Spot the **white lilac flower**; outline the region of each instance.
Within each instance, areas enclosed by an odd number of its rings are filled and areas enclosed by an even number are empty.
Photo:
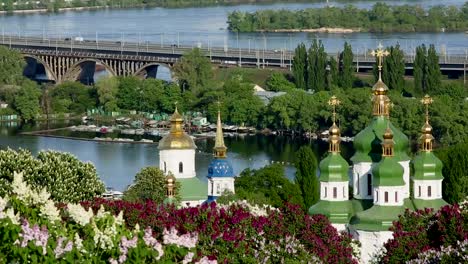
[[[14,172],[14,175],[12,185],[11,184],[13,193],[17,195],[17,196],[21,201],[28,202],[28,198],[31,192],[32,192],[29,187],[23,180],[23,175],[22,171],[21,173]]]
[[[79,204],[68,204],[67,206],[69,215],[76,223],[82,226],[84,226],[90,223],[91,219],[94,215],[91,209],[86,210]]]
[[[49,200],[47,200],[45,204],[43,204],[40,208],[41,213],[40,211],[41,216],[45,217],[46,218],[50,221],[52,222],[60,220],[60,214],[53,201]]]
[[[8,197],[2,198],[4,197],[0,197],[0,219],[1,217],[2,219],[1,214],[5,209],[7,206],[9,201]]]
[[[101,205],[99,209],[96,214],[95,218],[98,219],[104,218],[105,216],[110,215],[110,213],[105,211],[105,209],[103,205],[101,203]]]
[[[19,211],[16,215],[14,212],[13,208],[8,208],[5,213],[4,216],[9,219],[15,225],[19,225],[20,223],[20,216]],[[2,218],[1,216],[0,218]]]
[[[124,225],[125,221],[124,223],[123,215],[123,211],[120,211],[117,217],[115,217],[115,223],[120,226]]]
[[[95,222],[93,220],[92,225],[92,226],[94,233],[94,241],[100,248],[105,250],[112,249],[114,246],[113,238],[116,236],[117,232],[115,225],[116,224],[113,224],[109,226],[105,226],[103,230],[101,230],[97,227]]]

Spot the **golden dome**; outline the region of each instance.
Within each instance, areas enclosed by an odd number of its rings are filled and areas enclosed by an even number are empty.
[[[163,137],[159,142],[158,148],[159,150],[180,149],[195,149],[197,148],[192,138],[184,132],[183,127],[183,117],[178,113],[177,106],[174,113],[170,119],[171,125],[171,129],[169,134]]]
[[[384,139],[391,140],[393,139],[393,133],[392,131],[388,126],[383,136]]]
[[[384,95],[388,91],[388,87],[386,85],[382,80],[380,77],[377,82],[374,85],[372,89],[374,95]]]
[[[432,126],[427,122],[426,122],[421,129],[421,132],[424,134],[431,134],[432,132]]]
[[[340,136],[340,130],[338,126],[334,123],[333,124],[329,129],[329,132],[330,136]]]

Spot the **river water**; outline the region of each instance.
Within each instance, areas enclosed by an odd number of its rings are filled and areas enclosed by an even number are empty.
[[[437,48],[443,49],[449,54],[466,54],[468,46],[468,34],[462,33],[400,33],[384,34],[362,33],[345,34],[311,33],[246,33],[236,34],[228,31],[226,22],[228,13],[236,10],[252,12],[265,9],[289,9],[294,10],[315,7],[322,7],[326,6],[326,1],[316,3],[293,3],[256,5],[219,6],[195,8],[146,8],[124,9],[108,9],[81,11],[69,11],[56,14],[41,13],[8,15],[0,16],[0,26],[4,34],[10,34],[31,35],[49,37],[72,37],[81,36],[88,39],[103,39],[120,41],[124,43],[128,41],[153,42],[163,45],[171,45],[175,44],[192,46],[211,47],[228,47],[251,49],[291,49],[301,42],[310,43],[313,39],[320,38],[323,42],[328,52],[335,52],[342,49],[344,41],[351,43],[355,51],[361,53],[365,50],[373,48],[380,42],[385,45],[393,45],[398,42],[403,48],[409,52],[422,43],[435,44]],[[449,5],[462,6],[466,0],[407,0],[405,1],[384,1],[393,5],[410,4],[416,4],[426,7],[442,4]],[[377,1],[352,1],[353,5],[362,8],[370,8]],[[335,2],[330,0],[330,5],[343,6],[348,3],[344,1]]]
[[[320,38],[329,52],[334,52],[340,49],[345,41],[350,42],[356,52],[374,48],[380,41],[385,45],[401,44],[403,48],[410,51],[422,43],[430,43],[450,54],[466,54],[468,47],[468,33],[406,33],[384,34],[358,33],[351,34],[281,33],[247,33],[237,34],[227,31],[226,18],[228,13],[237,10],[250,12],[265,9],[299,9],[311,7],[323,7],[326,3],[288,3],[285,4],[249,5],[170,9],[165,8],[109,9],[51,14],[38,13],[23,15],[16,14],[0,16],[0,26],[3,34],[14,34],[49,37],[81,36],[90,39],[110,39],[121,41],[149,41],[167,45],[175,44],[196,46],[237,47],[255,49],[291,49],[301,42],[309,43],[316,38]],[[46,149],[70,152],[81,160],[90,161],[95,165],[100,176],[107,185],[123,191],[132,181],[135,174],[144,166],[158,166],[158,151],[155,145],[92,142],[44,137],[17,135],[22,130],[42,129],[39,127],[7,127],[1,123],[0,130],[0,148],[24,148],[36,153],[41,150]],[[274,161],[285,163],[288,177],[292,178],[295,170],[289,164],[293,162],[294,152],[303,144],[311,145],[319,157],[326,152],[326,145],[322,142],[311,142],[296,138],[257,135],[253,136],[225,138],[225,142],[229,150],[229,158],[237,174],[246,168],[259,168]],[[204,178],[211,158],[212,139],[197,141],[198,151],[196,157],[198,177]],[[416,3],[426,7],[441,4],[439,0],[385,1],[391,4],[411,4]],[[370,8],[376,1],[354,1],[353,4],[361,8]],[[444,4],[460,6],[465,2],[458,0],[443,0]],[[349,144],[343,147],[343,155],[348,158],[352,151]],[[345,3],[329,1],[336,6],[341,6]]]
[[[68,152],[74,155],[80,160],[93,162],[99,175],[106,185],[117,190],[124,190],[133,180],[136,173],[146,166],[159,166],[159,158],[157,144],[108,143],[26,135],[18,135],[23,131],[41,130],[47,128],[44,124],[21,126],[8,126],[4,123],[0,123],[0,149],[8,148],[17,149],[21,148],[30,150],[34,155],[43,150],[52,150]],[[276,136],[253,135],[242,137],[225,137],[225,143],[228,148],[228,157],[237,176],[245,168],[258,169],[273,162],[284,164],[287,175],[291,180],[294,176],[294,153],[301,145],[310,145],[319,157],[326,155],[327,143],[322,141],[311,141],[301,138],[296,138]],[[196,140],[197,149],[196,158],[196,168],[197,176],[206,181],[207,168],[212,158],[212,149],[215,141],[211,138],[203,140]],[[343,155],[348,159],[352,154],[351,145],[347,143],[342,146]],[[65,127],[72,124],[57,123],[49,125],[48,128]]]

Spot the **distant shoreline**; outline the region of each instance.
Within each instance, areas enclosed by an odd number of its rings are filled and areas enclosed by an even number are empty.
[[[0,15],[17,14],[24,14],[43,13],[53,13],[55,12],[45,8],[42,8],[38,9],[28,9],[22,10],[4,11],[0,11]],[[112,8],[109,6],[95,6],[91,7],[75,7],[61,8],[56,12],[76,11],[86,10],[99,9],[103,9]]]
[[[360,28],[355,29],[349,28],[344,28],[336,27],[338,28],[326,27],[320,27],[322,28],[308,29],[281,29],[263,30],[259,30],[256,32],[268,32],[289,33],[296,33],[300,32],[313,33],[338,33],[336,34],[345,33],[352,33],[361,32]]]

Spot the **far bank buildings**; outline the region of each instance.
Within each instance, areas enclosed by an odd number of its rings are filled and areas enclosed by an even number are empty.
[[[320,163],[320,201],[309,209],[309,214],[322,214],[327,216],[338,231],[346,231],[361,242],[361,263],[368,263],[372,257],[393,234],[389,229],[394,221],[407,209],[411,210],[429,208],[437,209],[446,204],[442,197],[442,163],[432,152],[433,137],[432,128],[429,123],[428,107],[432,100],[428,95],[421,101],[426,107],[426,118],[419,140],[419,150],[417,156],[411,161],[408,155],[409,149],[409,139],[389,121],[391,102],[387,95],[388,88],[381,79],[382,59],[389,53],[381,48],[372,53],[378,60],[379,78],[372,90],[373,117],[371,123],[363,130],[355,136],[354,145],[356,151],[351,160],[354,165],[350,166],[340,153],[340,129],[335,122],[335,107],[341,102],[333,96],[328,103],[333,106],[333,123],[329,130],[329,153]],[[159,142],[160,160],[160,169],[167,173],[168,197],[165,202],[172,202],[174,181],[181,183],[180,193],[182,200],[182,205],[195,206],[205,202],[213,201],[225,191],[234,192],[234,173],[231,165],[226,159],[227,149],[224,144],[220,116],[218,111],[216,139],[214,150],[214,157],[208,168],[208,184],[195,176],[195,145],[193,139],[183,131],[183,119],[176,109],[171,118],[171,132]],[[410,180],[413,184],[410,192]],[[413,174],[409,175],[411,166]],[[352,195],[348,190],[352,187]]]

